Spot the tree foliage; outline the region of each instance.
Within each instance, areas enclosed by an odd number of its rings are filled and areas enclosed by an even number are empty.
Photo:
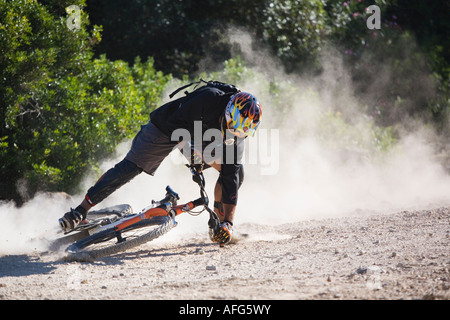
[[[94,27],[90,33],[85,29],[88,24],[87,15],[82,11],[81,29],[72,31],[67,28],[65,7],[74,4],[84,6],[84,1],[48,1],[44,4],[29,0],[10,1],[0,0],[0,40],[2,53],[0,57],[0,78],[2,82],[0,89],[1,131],[0,167],[2,179],[0,192],[1,198],[21,202],[38,190],[62,190],[73,192],[86,171],[95,169],[99,159],[109,155],[123,138],[132,136],[140,125],[148,120],[148,113],[158,104],[164,84],[171,78],[155,70],[151,57],[145,63],[136,58],[132,67],[122,61],[110,61],[103,56],[93,60],[92,46],[100,40],[99,27]],[[23,184],[22,188],[17,188],[17,184]]]
[[[357,93],[379,125],[393,125],[403,116],[423,118],[432,123],[442,132],[450,131],[449,120],[450,101],[449,62],[450,5],[448,1],[366,0],[208,0],[185,1],[136,0],[132,1],[116,0],[109,1],[87,0],[93,21],[104,26],[104,40],[96,50],[113,59],[124,59],[130,62],[138,55],[143,57],[152,56],[158,68],[177,77],[196,75],[210,64],[215,68],[225,60],[232,58],[231,45],[225,37],[228,26],[236,26],[249,31],[252,36],[253,45],[267,47],[282,63],[288,73],[317,73],[321,71],[320,56],[330,44],[339,49],[352,73]],[[382,23],[380,30],[367,28],[366,21],[370,15],[365,9],[372,4],[380,6]],[[208,56],[208,64],[203,63]]]
[[[250,33],[252,42],[244,45],[267,48],[281,63],[287,73],[321,73],[321,55],[330,44],[343,56],[362,108],[372,117],[374,130],[388,137],[383,143],[388,145],[392,135],[391,127],[404,117],[418,118],[432,125],[443,135],[450,134],[450,20],[449,1],[391,0],[111,0],[0,0],[0,173],[3,179],[0,183],[0,199],[13,199],[20,203],[37,190],[60,190],[73,192],[85,172],[96,169],[99,160],[111,153],[122,139],[132,136],[142,123],[148,121],[148,113],[159,104],[162,91],[173,76],[182,79],[223,68],[222,76],[234,83],[248,73],[244,60],[231,54],[237,50],[226,36],[230,26],[237,27]],[[364,9],[373,3],[381,7],[382,29],[369,30],[365,24],[369,15]],[[73,4],[82,9],[80,28],[71,31],[66,24],[68,16],[66,8]],[[343,127],[348,119],[324,115],[324,121]],[[284,84],[271,81],[267,91],[276,98]]]
[[[331,27],[330,38],[334,45],[340,48],[346,57],[346,61],[352,73],[355,89],[362,101],[370,101],[367,112],[373,116],[379,125],[390,126],[399,122],[404,118],[418,119],[434,126],[440,133],[447,135],[450,131],[450,85],[449,81],[450,71],[450,44],[448,36],[450,32],[450,3],[437,1],[413,1],[393,0],[373,1],[381,8],[381,29],[368,29],[365,22],[371,14],[366,12],[366,8],[373,3],[372,1],[352,0],[345,1],[331,0],[328,3],[328,14],[336,23]]]

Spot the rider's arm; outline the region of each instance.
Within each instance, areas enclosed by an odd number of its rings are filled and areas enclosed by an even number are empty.
[[[228,205],[237,205],[238,196],[239,180],[239,175],[240,165],[236,164],[223,164],[220,175],[221,182],[222,188],[222,203]]]
[[[230,205],[236,205],[238,198],[238,190],[243,180],[243,174],[242,161],[244,150],[244,140],[238,140],[235,145],[224,146],[224,154],[222,158],[223,163],[221,167],[220,178],[222,189],[222,203]],[[227,156],[231,152],[232,157]],[[230,215],[232,209],[230,206]],[[225,212],[225,206],[224,209]]]

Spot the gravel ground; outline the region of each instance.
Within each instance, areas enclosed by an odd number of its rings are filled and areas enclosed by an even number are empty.
[[[223,248],[209,242],[206,233],[191,233],[175,241],[164,241],[160,239],[129,251],[92,262],[64,262],[59,255],[35,252],[28,254],[6,255],[0,257],[0,300],[20,299],[139,299],[174,300],[226,299],[313,300],[356,299],[450,299],[450,208],[438,208],[430,210],[408,211],[385,214],[365,214],[361,212],[346,217],[317,219],[274,226],[247,223],[236,226],[235,242]]]

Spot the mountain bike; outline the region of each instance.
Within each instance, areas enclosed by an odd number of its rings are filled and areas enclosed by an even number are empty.
[[[130,205],[124,204],[95,211],[89,212],[87,219],[73,230],[66,233],[64,237],[56,241],[53,246],[53,250],[68,245],[65,260],[93,260],[121,252],[138,246],[160,237],[177,225],[175,217],[186,212],[196,216],[206,210],[210,216],[208,224],[211,231],[216,232],[219,227],[219,219],[215,212],[208,207],[209,201],[205,188],[205,181],[203,173],[199,172],[193,167],[189,166],[193,175],[193,180],[200,186],[200,198],[180,205],[176,204],[180,197],[170,186],[166,186],[166,194],[164,198],[158,201],[153,200],[151,205],[145,208],[139,213],[133,213]],[[195,208],[203,205],[203,210],[196,212],[191,211]]]

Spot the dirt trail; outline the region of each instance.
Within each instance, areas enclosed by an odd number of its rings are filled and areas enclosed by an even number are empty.
[[[450,208],[439,208],[434,210],[406,211],[389,214],[367,215],[361,214],[340,218],[312,220],[275,226],[245,224],[238,226],[240,233],[249,233],[248,237],[224,248],[210,243],[205,234],[193,234],[182,242],[157,242],[144,245],[137,249],[100,260],[94,263],[64,262],[55,256],[37,253],[30,255],[12,255],[0,257],[0,299],[222,299],[450,299]]]

